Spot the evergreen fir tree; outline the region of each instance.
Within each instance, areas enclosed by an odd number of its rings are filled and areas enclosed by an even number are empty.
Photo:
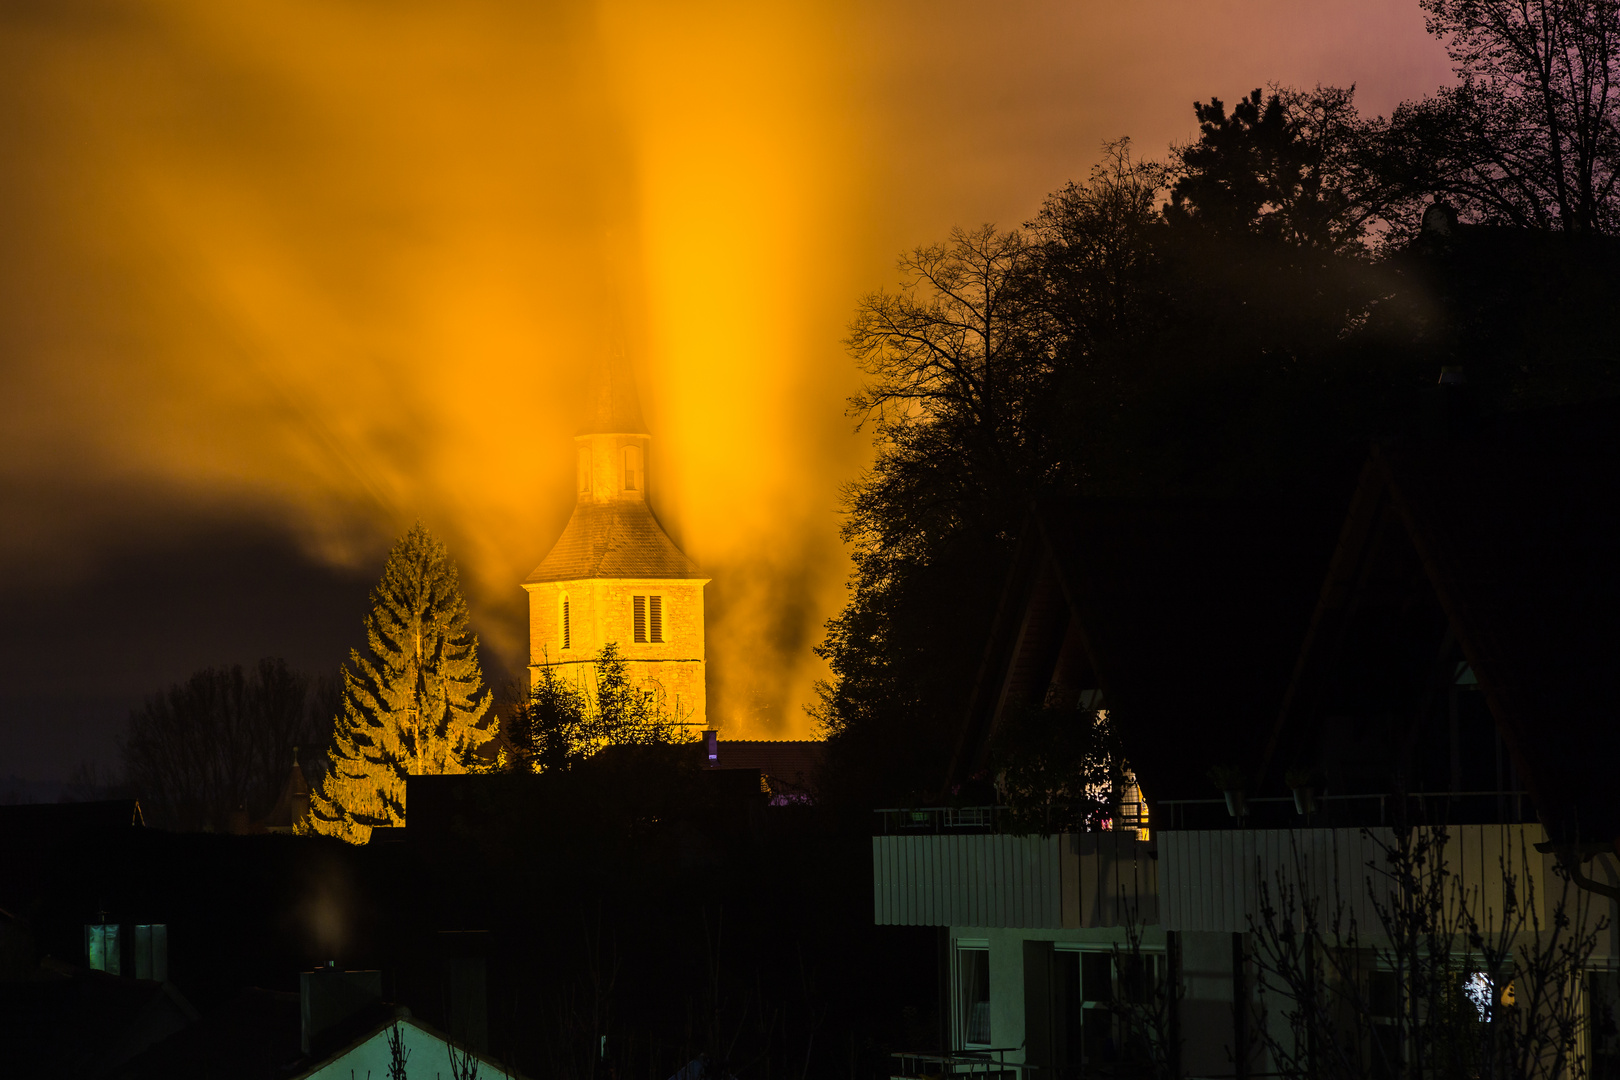
[[[521,771],[538,773],[567,770],[593,753],[601,741],[595,714],[583,692],[565,679],[557,664],[545,663],[527,699],[515,709],[507,728],[507,734],[514,751],[514,765]]]
[[[419,522],[394,544],[366,617],[367,654],[352,650],[344,671],[343,711],[336,724],[327,774],[311,797],[310,830],[365,844],[374,827],[405,824],[407,775],[465,773],[478,768],[477,751],[495,735],[491,693],[485,685],[477,656],[477,639],[468,626],[468,607],[460,592],[458,571],[444,546]]]
[[[627,666],[616,643],[608,642],[595,660],[596,687],[595,702],[596,722],[602,743],[620,745],[656,745],[674,741],[675,726],[644,690],[632,685]]]

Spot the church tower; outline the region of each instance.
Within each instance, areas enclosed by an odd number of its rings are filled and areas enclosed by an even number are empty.
[[[589,687],[591,663],[605,644],[616,643],[632,682],[655,698],[664,713],[701,731],[707,724],[703,587],[709,579],[667,536],[647,503],[652,469],[651,439],[642,416],[627,356],[617,339],[594,374],[590,418],[575,437],[577,465],[577,501],[571,519],[550,553],[523,582],[530,603],[530,673],[532,686],[545,664],[560,665],[570,682],[582,677]]]

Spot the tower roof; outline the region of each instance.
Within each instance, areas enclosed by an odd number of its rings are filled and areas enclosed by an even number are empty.
[[[587,399],[587,419],[577,434],[647,434],[648,430],[640,408],[639,400],[625,342],[625,336],[621,318],[615,312],[610,314],[606,346],[592,370]]]
[[[594,578],[655,578],[704,579],[704,572],[672,542],[643,501],[604,503],[579,502],[562,536],[540,565],[525,579],[524,585]]]

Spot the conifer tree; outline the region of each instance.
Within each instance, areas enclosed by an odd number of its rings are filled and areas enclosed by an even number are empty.
[[[443,545],[419,522],[394,544],[365,620],[367,652],[352,650],[344,671],[343,711],[336,724],[327,774],[311,798],[310,830],[365,844],[374,827],[405,824],[407,775],[465,773],[477,768],[477,751],[494,736],[491,693],[485,685],[477,656],[477,639],[468,626],[468,607],[460,592],[458,569]]]
[[[538,678],[526,698],[514,711],[505,730],[513,749],[514,765],[522,771],[538,773],[567,770],[594,752],[601,740],[594,713],[580,688],[563,677],[558,665],[546,663],[539,670]]]
[[[615,643],[609,642],[597,654],[589,674],[594,677],[595,691],[587,689],[583,678],[571,684],[561,672],[561,665],[544,663],[527,699],[515,709],[505,733],[513,749],[512,766],[524,772],[566,771],[609,745],[664,745],[678,740],[679,720],[664,713],[657,700],[631,682],[627,664]]]

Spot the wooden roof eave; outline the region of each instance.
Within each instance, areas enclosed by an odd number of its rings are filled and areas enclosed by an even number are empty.
[[[1072,574],[1069,566],[1055,555],[1057,549],[1049,524],[1043,515],[1037,515],[1037,524],[1054,567],[1054,573],[1060,590],[1068,606],[1071,620],[1075,625],[1084,652],[1105,704],[1111,708],[1121,689],[1112,678],[1113,668],[1099,647],[1094,630],[1100,625],[1099,604],[1094,587],[1084,572],[1085,558],[1078,559]],[[1123,743],[1128,737],[1122,730],[1121,737]],[[1076,537],[1071,541],[1078,544],[1080,538]]]
[[[1276,719],[1257,764],[1256,778],[1267,776],[1274,764],[1273,760],[1287,731],[1302,720],[1310,710],[1314,685],[1328,659],[1329,643],[1335,640],[1353,604],[1356,591],[1365,575],[1380,511],[1390,483],[1386,464],[1374,453],[1364,465],[1338,538],[1318,599],[1300,648]]]
[[[1490,623],[1470,602],[1459,570],[1463,561],[1446,531],[1424,513],[1427,507],[1438,505],[1439,493],[1425,488],[1415,475],[1405,475],[1406,485],[1396,481],[1395,470],[1386,463],[1390,501],[1407,527],[1408,534],[1458,644],[1473,671],[1500,734],[1535,805],[1545,816],[1549,783],[1539,762],[1529,751],[1526,722],[1530,719],[1508,676],[1505,649]]]
[[[990,735],[1005,696],[1007,680],[1013,664],[1020,631],[1027,613],[1029,594],[1039,576],[1041,564],[1051,556],[1033,523],[1034,509],[1026,516],[1003,587],[968,702],[940,795],[942,800],[948,797],[951,787],[967,777],[984,758]]]

